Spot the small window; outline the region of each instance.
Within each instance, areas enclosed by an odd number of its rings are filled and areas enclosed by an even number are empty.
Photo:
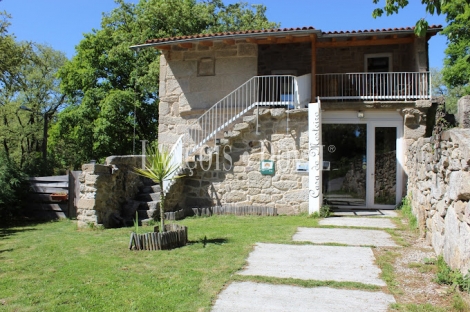
[[[198,76],[214,76],[215,74],[215,62],[214,58],[210,57],[207,57],[199,59],[198,64]]]
[[[381,54],[373,54],[365,55],[365,71],[368,72],[390,72],[392,68],[392,60],[391,53],[383,53]]]

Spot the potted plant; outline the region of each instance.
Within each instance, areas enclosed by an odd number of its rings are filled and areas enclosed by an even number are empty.
[[[65,192],[61,192],[59,193],[54,193],[50,195],[51,200],[54,201],[64,201],[68,200],[68,194]]]
[[[185,245],[187,241],[187,228],[174,224],[170,224],[165,226],[164,222],[165,216],[165,195],[163,185],[164,181],[176,179],[182,177],[181,175],[174,175],[179,168],[178,164],[172,164],[171,154],[168,149],[162,146],[158,148],[158,141],[156,141],[154,147],[150,146],[148,149],[148,154],[145,158],[144,168],[133,168],[137,174],[150,179],[154,182],[159,184],[161,189],[160,196],[160,226],[161,232],[157,233],[152,233],[142,234],[132,233],[129,247],[135,246],[136,249],[143,250],[141,249],[149,250],[168,249],[180,246]]]

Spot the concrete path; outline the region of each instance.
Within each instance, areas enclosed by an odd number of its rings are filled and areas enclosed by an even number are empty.
[[[212,310],[213,312],[241,311],[245,312],[250,311],[256,312],[263,311],[290,311],[294,312],[303,311],[325,311],[323,312],[336,311],[366,312],[387,311],[388,304],[396,302],[393,297],[394,296],[380,292],[374,292],[355,290],[347,290],[324,287],[308,288],[284,285],[273,285],[249,282],[234,282],[221,292]]]
[[[293,237],[293,241],[307,241],[315,244],[334,243],[344,244],[353,246],[298,245],[257,243],[247,259],[247,266],[237,274],[243,275],[323,281],[354,282],[385,287],[386,283],[380,279],[381,270],[375,263],[375,258],[371,248],[358,246],[384,246],[393,247],[397,246],[386,231],[343,228],[309,228],[301,227]],[[233,282],[219,294],[212,311],[220,312],[243,311],[387,311],[389,304],[395,302],[393,296],[380,291],[371,291],[317,287],[310,288],[297,286],[249,282]],[[394,217],[393,213],[346,211],[342,217],[334,217],[321,220],[319,224],[345,227],[396,228],[389,218],[379,218],[385,216]],[[362,213],[371,217],[359,217]]]
[[[397,217],[397,215],[396,211],[392,210],[337,210],[339,211],[334,211],[334,217],[351,216],[373,217],[384,217],[386,218]]]
[[[330,217],[332,218],[327,218],[320,221],[319,225],[347,226],[350,227],[362,227],[383,228],[396,228],[396,226],[390,219],[384,218],[376,218],[354,217]]]
[[[293,237],[293,241],[306,241],[319,244],[330,243],[336,243],[354,246],[382,246],[397,247],[398,245],[392,240],[391,235],[383,231],[375,230],[352,229],[336,228],[308,228],[300,227]]]
[[[297,245],[271,244],[258,243],[250,254],[247,260],[248,266],[238,274],[242,275],[265,276],[284,278],[292,278],[305,280],[336,281],[343,281],[356,282],[381,286],[386,286],[385,282],[379,278],[381,271],[374,263],[375,259],[371,248],[357,247],[329,246]]]

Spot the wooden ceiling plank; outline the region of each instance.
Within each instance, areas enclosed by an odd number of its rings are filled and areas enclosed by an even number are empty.
[[[160,46],[155,46],[154,48],[158,50],[171,50],[171,46],[169,45],[162,45]]]
[[[188,49],[192,48],[193,44],[191,43],[179,43],[178,46],[182,48],[188,48]]]
[[[210,47],[213,46],[213,41],[202,41],[198,43],[202,46]]]
[[[404,37],[406,38],[388,39],[365,40],[347,41],[325,42],[317,42],[317,47],[320,48],[344,47],[355,46],[383,45],[402,44],[406,44],[413,43],[413,37]]]

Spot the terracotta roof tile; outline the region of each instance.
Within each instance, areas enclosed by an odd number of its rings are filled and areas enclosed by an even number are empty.
[[[146,43],[158,43],[170,41],[173,41],[202,38],[209,37],[225,36],[240,35],[259,33],[278,33],[290,31],[314,30],[315,28],[311,27],[284,28],[280,29],[251,30],[228,32],[209,34],[198,34],[190,36],[182,36],[166,38],[155,39],[147,40]]]
[[[351,30],[343,31],[344,30],[337,31],[333,31],[323,32],[321,33],[325,35],[336,34],[340,34],[361,33],[369,33],[384,32],[388,32],[395,31],[393,32],[400,31],[410,31],[415,29],[414,25],[413,27],[409,27],[391,28],[376,29],[362,30]],[[432,25],[428,27],[428,30],[432,30],[435,29],[437,30],[442,28],[442,25]]]
[[[229,36],[244,35],[266,33],[276,33],[289,32],[315,30],[315,28],[311,26],[305,26],[307,27],[285,28],[274,29],[256,30],[247,30],[243,31],[227,32],[207,34],[201,34],[163,38],[147,40],[145,44],[172,42],[176,41],[203,38],[210,38],[224,36]],[[342,31],[344,30],[334,31],[322,32],[323,35],[331,35],[371,33],[390,32],[405,31],[409,31],[414,30],[415,27],[403,27],[399,28],[390,28],[362,30],[350,30]],[[428,30],[438,30],[442,28],[442,25],[432,25],[428,27]]]

